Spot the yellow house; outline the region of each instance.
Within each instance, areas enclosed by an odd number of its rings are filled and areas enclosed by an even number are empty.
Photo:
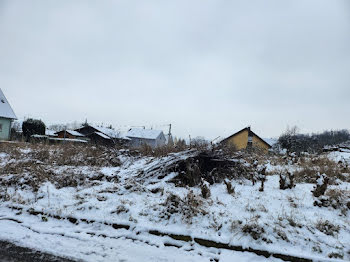
[[[267,152],[271,147],[271,145],[269,144],[252,131],[251,131],[250,127],[247,127],[232,135],[221,141],[223,142],[220,143],[225,144],[232,145],[238,150],[253,148],[258,148],[263,150]]]

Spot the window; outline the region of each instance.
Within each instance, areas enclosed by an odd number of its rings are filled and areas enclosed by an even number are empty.
[[[5,100],[3,99],[0,100],[2,101],[0,102],[5,103]]]
[[[2,132],[3,125],[1,123],[0,126],[0,132]]]

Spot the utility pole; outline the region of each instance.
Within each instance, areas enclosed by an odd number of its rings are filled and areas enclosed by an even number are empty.
[[[168,139],[168,145],[173,145],[174,144],[171,132],[172,124],[169,124],[169,128]]]
[[[168,133],[169,137],[171,134],[171,130],[172,124],[169,124],[169,135]]]
[[[64,142],[65,144],[66,136],[66,132],[67,126],[65,126],[64,131]]]

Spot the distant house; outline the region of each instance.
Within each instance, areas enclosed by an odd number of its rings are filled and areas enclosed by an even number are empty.
[[[3,93],[1,89],[0,90],[0,140],[9,140],[11,135],[11,124],[13,120],[17,119],[17,118],[14,112]]]
[[[45,130],[45,135],[49,137],[57,137],[59,136],[55,133],[58,133],[54,130],[48,129]]]
[[[85,137],[84,135],[76,131],[72,130],[61,130],[63,131],[56,132],[57,138],[61,138],[76,139],[81,139]]]
[[[75,130],[76,131],[84,135],[89,138],[92,143],[100,145],[111,145],[111,146],[116,144],[121,145],[125,144],[130,141],[130,139],[124,136],[119,132],[111,128],[104,127],[100,127],[93,125],[89,124],[85,124],[84,126]]]
[[[253,147],[262,149],[266,151],[268,151],[271,147],[271,145],[267,143],[264,139],[261,138],[250,129],[250,127],[247,127],[221,141],[222,144],[233,145],[237,150],[248,149]]]
[[[143,145],[144,144],[146,144],[154,148],[157,147],[162,146],[166,144],[166,138],[163,132],[164,131],[149,129],[131,128],[125,136],[131,139],[130,146],[135,147],[139,147]]]

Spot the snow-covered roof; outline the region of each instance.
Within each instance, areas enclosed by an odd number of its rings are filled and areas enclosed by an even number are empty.
[[[84,137],[84,135],[76,131],[72,130],[67,130],[65,131],[74,136],[79,136]]]
[[[80,137],[84,137],[84,135],[76,131],[72,130],[65,130],[65,132],[70,134],[74,136]],[[56,134],[60,132],[64,132],[64,130],[57,132],[56,133]]]
[[[96,132],[94,133],[105,139],[111,139],[111,138],[103,133],[99,132]]]
[[[115,139],[119,139],[130,140],[129,138],[124,135],[119,131],[115,130],[111,128],[98,126],[96,125],[90,124],[88,125],[98,131],[97,133],[101,133],[109,137],[110,138]],[[101,134],[97,134],[99,135]]]
[[[151,139],[156,139],[163,133],[161,130],[145,129],[135,128],[131,128],[126,135],[127,137],[134,138]]]
[[[87,143],[88,141],[82,139],[78,139],[62,138],[57,138],[49,137],[48,140],[55,141],[67,141],[76,142]]]
[[[13,110],[8,102],[1,89],[0,87],[0,117],[12,119],[17,119],[17,118]]]
[[[278,139],[274,138],[263,138],[263,140],[271,146],[272,146],[278,142]]]
[[[104,134],[111,138],[120,138],[120,133],[117,131],[113,129],[105,127],[101,127],[93,125],[89,125],[92,127],[99,131],[99,132]]]
[[[55,130],[47,129],[45,131],[45,135],[50,136],[57,136],[56,131]]]

